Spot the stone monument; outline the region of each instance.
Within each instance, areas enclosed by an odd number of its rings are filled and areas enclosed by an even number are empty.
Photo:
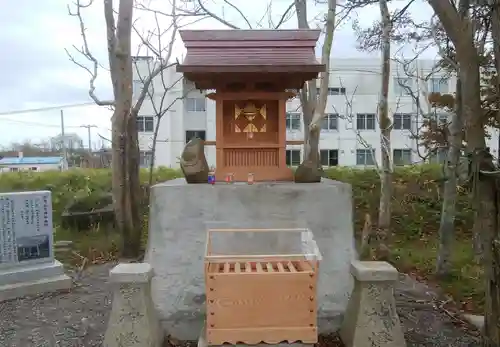
[[[32,192],[0,193],[0,301],[12,299],[19,297],[70,288],[72,284],[71,278],[64,274],[64,270],[62,264],[54,258],[51,194],[48,190]]]
[[[187,49],[186,59],[177,69],[200,90],[216,90],[206,96],[216,103],[216,141],[204,141],[205,145],[216,145],[215,184],[188,184],[185,179],[178,179],[153,186],[151,191],[148,246],[145,259],[153,268],[155,274],[152,280],[152,297],[165,333],[181,340],[197,340],[205,319],[205,292],[203,259],[208,222],[221,222],[233,228],[306,228],[311,230],[323,256],[323,260],[319,269],[319,285],[317,289],[318,313],[318,329],[320,333],[337,331],[354,283],[349,271],[351,262],[355,255],[352,216],[352,194],[350,185],[326,179],[313,183],[304,184],[294,183],[293,171],[286,164],[286,145],[291,144],[286,138],[286,101],[295,97],[306,81],[313,79],[326,68],[317,61],[314,52],[320,30],[191,30],[179,32]],[[225,183],[227,177],[233,177]]]

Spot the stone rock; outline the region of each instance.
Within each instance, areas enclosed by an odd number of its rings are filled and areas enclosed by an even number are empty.
[[[324,179],[320,183],[298,184],[291,182],[257,182],[253,185],[235,183],[230,185],[187,184],[184,179],[175,179],[152,186],[151,194],[148,241],[145,259],[156,270],[152,282],[152,294],[164,331],[180,340],[197,340],[205,318],[205,304],[204,257],[207,228],[307,228],[311,230],[322,255],[318,281],[318,334],[337,332],[352,289],[353,280],[350,271],[351,260],[357,257],[354,246],[352,194],[351,186],[346,183]],[[257,243],[259,253],[267,251],[276,252],[279,246],[267,241]],[[253,251],[244,243],[238,243],[239,249],[232,243],[232,252]]]
[[[340,332],[340,336],[346,347],[405,347],[406,344],[400,322],[396,310],[396,305],[394,295],[394,286],[398,278],[398,272],[393,266],[386,262],[376,261],[353,261],[351,265],[351,273],[355,280],[354,289],[349,301]]]
[[[297,183],[315,183],[320,182],[322,177],[324,176],[324,172],[322,168],[316,166],[310,161],[305,161],[299,165],[296,170],[294,176],[294,181]]]
[[[151,298],[151,279],[153,275],[153,270],[150,264],[144,263],[122,263],[114,267],[110,272],[110,280],[114,285],[112,309],[104,340],[103,347],[161,347],[163,342],[163,338],[156,313]]]
[[[463,317],[465,320],[474,326],[478,329],[482,331],[484,328],[484,316],[481,315],[465,314],[464,313]]]
[[[204,149],[204,141],[198,138],[192,138],[186,145],[181,155],[180,160],[180,166],[183,173],[188,184],[189,183],[208,183],[208,179],[209,169],[207,161],[205,156]]]

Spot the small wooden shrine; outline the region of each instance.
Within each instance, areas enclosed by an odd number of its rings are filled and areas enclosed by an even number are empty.
[[[179,32],[187,50],[185,61],[176,68],[200,90],[216,90],[207,97],[216,101],[216,180],[223,180],[227,174],[232,173],[235,181],[246,181],[249,173],[253,173],[255,181],[286,181],[293,180],[293,173],[286,165],[286,101],[296,96],[295,90],[301,89],[306,81],[316,78],[319,72],[325,71],[325,66],[319,63],[315,56],[315,46],[320,34],[320,30],[184,30]]]

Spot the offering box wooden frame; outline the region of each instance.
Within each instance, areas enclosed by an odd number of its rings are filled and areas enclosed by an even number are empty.
[[[237,344],[235,343],[256,344],[261,342],[275,344],[283,341],[294,342],[317,343],[317,290],[319,261],[314,254],[245,255],[219,255],[213,254],[211,245],[213,232],[254,232],[297,231],[306,229],[208,229],[205,259],[205,277],[207,304],[206,339],[209,345],[220,345],[224,343]]]

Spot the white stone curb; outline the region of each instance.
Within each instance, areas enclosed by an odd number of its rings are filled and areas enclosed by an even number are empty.
[[[153,304],[151,296],[151,279],[153,275],[153,270],[150,264],[146,263],[129,263],[125,264],[119,264],[110,271],[110,280],[114,285],[112,309],[107,329],[105,335],[103,347],[161,347],[163,339],[157,316]]]
[[[346,347],[405,347],[406,343],[397,313],[394,295],[394,285],[398,278],[398,272],[393,266],[386,262],[372,261],[356,261],[351,262],[351,273],[355,281],[354,289],[349,301],[340,332],[341,337]]]

